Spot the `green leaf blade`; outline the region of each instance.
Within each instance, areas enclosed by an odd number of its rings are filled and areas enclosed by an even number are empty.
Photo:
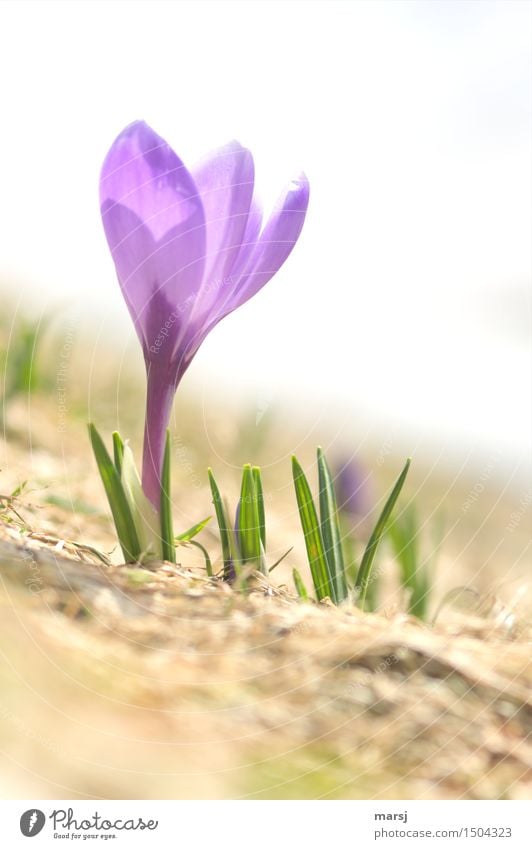
[[[189,541],[199,534],[202,529],[211,521],[212,517],[209,516],[194,525],[186,531],[178,535],[175,539],[181,542]]]
[[[226,512],[219,489],[213,474],[212,469],[208,468],[208,472],[209,482],[219,529],[220,538],[222,547],[222,556],[224,568],[224,580],[230,580],[233,566],[231,551],[231,539],[230,537],[231,527],[228,521]]]
[[[321,529],[328,569],[329,579],[335,595],[332,600],[336,603],[343,601],[348,595],[342,546],[337,504],[332,477],[324,454],[320,446],[317,451],[317,458],[319,481],[319,496]]]
[[[292,456],[292,463],[293,477],[300,519],[303,530],[306,548],[313,581],[318,600],[328,597],[332,599],[334,595],[334,591],[329,582],[327,561],[325,556],[323,542],[315,506],[307,479],[296,457]]]
[[[260,468],[256,466],[252,467],[252,471],[258,508],[258,513],[260,536],[263,549],[266,550],[266,537],[265,516],[264,497],[261,472]]]
[[[209,578],[213,578],[213,572],[211,560],[209,555],[205,547],[201,544],[195,540],[189,539],[185,544],[190,545],[197,547],[202,553],[204,557],[205,561],[205,565],[207,574]]]
[[[423,620],[427,619],[431,585],[431,570],[429,560],[422,560],[419,553],[419,544],[421,533],[414,505],[410,504],[403,512],[388,528],[388,535],[396,559],[399,565],[401,586],[408,592],[408,610],[409,614]]]
[[[88,424],[89,434],[95,458],[112,513],[119,542],[126,562],[135,562],[141,553],[141,549],[130,508],[119,476],[115,466],[94,424]]]
[[[171,448],[170,433],[167,429],[163,460],[160,503],[160,511],[162,550],[163,559],[172,563],[176,563],[172,513],[172,504],[170,495],[171,485]]]
[[[141,560],[159,560],[163,557],[160,521],[160,514],[144,493],[131,448],[128,444],[124,442],[120,478],[124,494],[128,503],[141,550]]]
[[[411,462],[411,458],[408,458],[403,469],[394,486],[375,525],[363,555],[357,576],[356,585],[360,593],[361,608],[364,609],[365,599],[366,594],[371,571],[377,548],[386,530],[391,514],[405,482]]]
[[[122,439],[120,435],[117,431],[112,432],[113,446],[114,462],[118,475],[120,476],[122,472],[122,468],[124,451],[124,444]]]
[[[236,533],[243,563],[255,563],[259,569],[263,572],[264,560],[264,552],[261,533],[261,521],[258,497],[256,486],[256,477],[251,466],[247,464],[243,469],[241,490],[237,520]]]
[[[308,592],[302,579],[300,574],[296,568],[294,568],[292,573],[293,579],[297,594],[301,600],[308,600],[309,598]]]

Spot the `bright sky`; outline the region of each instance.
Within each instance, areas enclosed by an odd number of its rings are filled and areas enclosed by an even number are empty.
[[[254,152],[262,197],[270,204],[289,177],[304,169],[311,183],[311,205],[302,238],[284,268],[256,299],[221,324],[206,342],[185,379],[207,393],[212,386],[248,387],[258,406],[286,398],[305,399],[309,410],[334,406],[359,428],[403,429],[414,448],[428,436],[436,448],[453,443],[465,456],[473,449],[482,464],[499,451],[510,466],[530,454],[532,364],[530,338],[531,193],[531,5],[527,2],[451,2],[215,2],[0,3],[1,132],[0,137],[0,278],[16,283],[26,302],[72,303],[121,324],[125,346],[132,334],[101,227],[97,197],[98,172],[107,148],[124,125],[142,116],[190,163],[234,136]]]

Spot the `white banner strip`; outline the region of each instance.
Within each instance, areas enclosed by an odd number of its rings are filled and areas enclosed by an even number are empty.
[[[530,821],[532,812],[532,803],[525,801],[385,801],[139,801],[0,801],[1,827],[0,846],[10,847],[43,847],[63,845],[67,840],[82,845],[129,847],[145,846],[247,849],[322,849],[400,846],[410,849],[469,846],[512,847],[523,849],[532,845]]]

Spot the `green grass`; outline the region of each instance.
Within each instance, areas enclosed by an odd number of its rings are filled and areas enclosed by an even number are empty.
[[[222,551],[223,571],[224,580],[232,581],[237,577],[243,578],[242,586],[245,586],[245,575],[242,570],[247,567],[246,571],[257,570],[266,576],[278,566],[291,550],[291,548],[269,567],[266,554],[266,520],[264,504],[264,495],[261,471],[259,467],[247,464],[243,466],[239,500],[236,508],[234,524],[230,521],[228,508],[221,494],[212,470],[208,470],[210,488],[217,519]]]
[[[394,486],[374,527],[357,569],[353,569],[353,546],[351,541],[342,538],[333,480],[323,451],[318,447],[317,459],[319,482],[319,514],[316,507],[306,475],[295,457],[292,458],[293,479],[299,514],[305,540],[309,565],[317,599],[328,598],[337,605],[352,597],[363,610],[366,606],[368,591],[372,581],[372,571],[376,553],[390,522],[390,518],[407,476],[410,465],[410,458],[406,463]],[[301,596],[301,578],[294,576],[297,592]]]

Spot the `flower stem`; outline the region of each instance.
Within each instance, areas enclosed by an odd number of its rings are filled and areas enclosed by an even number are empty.
[[[170,379],[167,369],[156,369],[153,364],[147,364],[147,389],[146,412],[143,453],[142,484],[145,494],[158,512],[160,508],[162,467],[166,436],[175,390],[174,380]]]

